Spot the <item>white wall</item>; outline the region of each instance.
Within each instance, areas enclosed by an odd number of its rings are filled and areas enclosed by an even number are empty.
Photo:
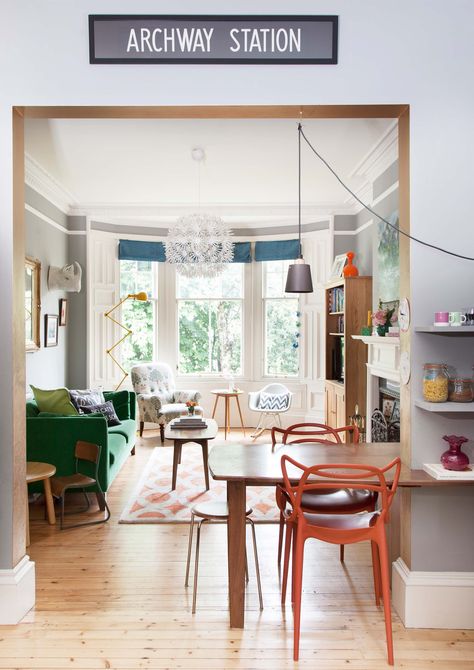
[[[105,8],[101,0],[52,0],[48,2],[3,0],[0,36],[4,56],[0,65],[0,184],[1,314],[11,315],[13,279],[11,270],[12,222],[11,105],[76,105],[353,104],[408,103],[410,107],[410,149],[411,233],[460,252],[473,249],[472,216],[472,131],[474,42],[472,35],[474,8],[471,0],[431,0],[390,0],[316,1],[309,4],[301,0],[290,3],[279,0],[244,0],[223,4],[214,0],[201,1],[199,13],[327,13],[340,15],[339,65],[329,66],[91,66],[88,62],[87,14],[108,11],[116,13],[197,13],[195,1],[117,0]],[[413,323],[430,323],[433,311],[442,304],[448,306],[472,304],[474,263],[451,258],[417,245],[412,245],[411,271]],[[473,527],[468,504],[460,511],[457,499],[446,490],[440,493],[451,523],[444,525],[436,546],[437,560],[447,570],[454,560],[457,570],[472,570],[474,559],[474,537],[468,552],[451,559],[459,534]],[[11,361],[13,331],[7,327],[0,352],[1,472],[11,472],[12,414],[9,398],[14,372]],[[428,450],[434,461],[440,454],[440,433],[464,429],[464,425],[418,411],[413,411],[412,438],[414,464]],[[431,510],[419,506],[415,495],[413,500],[412,547],[421,567],[425,558],[419,532]],[[425,357],[426,336],[416,336],[412,349],[413,384],[419,378]],[[11,519],[11,485],[7,483],[0,492],[1,521]],[[0,563],[10,563],[11,538],[2,536]],[[448,356],[452,348],[449,343],[439,340],[439,356]],[[2,524],[2,533],[11,533],[11,523]],[[474,437],[468,424],[469,437]]]

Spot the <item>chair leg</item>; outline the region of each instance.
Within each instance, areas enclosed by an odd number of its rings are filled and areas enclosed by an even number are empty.
[[[377,606],[381,605],[380,604],[381,581],[380,570],[380,561],[378,549],[376,542],[372,541],[371,543],[372,561],[373,575],[374,583],[375,601]]]
[[[142,437],[144,428],[144,422],[142,421],[140,421],[139,428],[139,436]]]
[[[189,578],[190,562],[191,556],[192,542],[194,525],[195,517],[193,512],[191,518],[188,543],[187,561],[186,570],[185,583],[185,587],[187,587],[189,582]]]
[[[293,657],[296,662],[299,658],[300,625],[301,613],[302,579],[303,569],[304,543],[304,539],[301,532],[297,528],[294,543],[295,549],[293,555],[293,579],[294,603],[293,607],[294,623],[294,653]]]
[[[341,544],[340,547],[340,562],[343,563],[344,563],[344,548],[345,550],[344,544]]]
[[[283,543],[283,538],[285,522],[283,513],[284,512],[280,511],[279,530],[278,553],[278,566],[282,565],[281,564],[281,559]]]
[[[159,424],[160,426],[160,435],[161,443],[164,444],[164,424]]]
[[[199,552],[200,548],[200,540],[201,526],[209,520],[206,519],[202,519],[198,522],[197,529],[196,539],[195,558],[194,581],[193,588],[193,594],[192,613],[195,614],[196,610],[197,588],[198,580]]]
[[[394,665],[392,627],[390,597],[390,578],[388,564],[388,555],[385,534],[385,530],[382,526],[380,534],[380,539],[377,543],[378,547],[380,572],[385,623],[388,663],[390,665]]]
[[[250,436],[252,439],[256,439],[258,437],[263,433],[265,429],[264,418],[264,412],[261,412],[260,415],[258,423],[254,431]]]
[[[282,586],[281,603],[284,604],[286,600],[287,585],[288,579],[289,566],[291,545],[293,532],[293,524],[288,522],[284,524],[286,528],[285,539],[284,564],[282,582]],[[292,588],[292,603],[293,601],[293,586]]]
[[[255,525],[252,519],[248,518],[245,520],[250,524],[252,532],[253,546],[254,552],[254,556],[256,571],[257,584],[259,596],[260,610],[263,611],[263,601],[261,583],[259,564],[256,539]]]

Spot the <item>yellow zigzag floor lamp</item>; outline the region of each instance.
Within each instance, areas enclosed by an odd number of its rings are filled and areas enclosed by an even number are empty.
[[[114,390],[118,390],[126,378],[129,374],[111,352],[134,332],[118,321],[112,316],[110,316],[112,312],[122,305],[126,300],[130,299],[142,301],[147,301],[148,299],[147,293],[143,291],[135,294],[129,294],[120,300],[121,301],[104,314],[104,317],[109,318],[114,323],[126,331],[124,335],[108,349],[106,349],[106,352],[123,373],[123,376],[119,383]]]

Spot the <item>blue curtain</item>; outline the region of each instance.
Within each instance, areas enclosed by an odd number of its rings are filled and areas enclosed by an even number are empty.
[[[249,263],[252,261],[251,252],[251,247],[250,242],[238,242],[234,244],[234,250],[233,263]]]
[[[298,258],[300,254],[299,240],[297,238],[293,240],[263,241],[256,242],[255,249],[255,260],[258,261],[285,260],[290,260]]]
[[[166,262],[165,250],[162,242],[156,242],[129,240],[119,240],[119,260],[153,261],[162,262]],[[234,255],[232,263],[247,263],[251,262],[251,249],[250,242],[238,242],[234,244]]]
[[[164,246],[162,242],[155,242],[131,240],[119,240],[119,260],[151,261],[164,262],[166,259]]]

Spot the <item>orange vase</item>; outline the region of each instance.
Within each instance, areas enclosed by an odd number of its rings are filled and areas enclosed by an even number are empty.
[[[347,252],[347,263],[343,269],[343,277],[355,277],[359,275],[358,269],[352,262],[355,255],[354,252],[350,251],[351,252]]]

